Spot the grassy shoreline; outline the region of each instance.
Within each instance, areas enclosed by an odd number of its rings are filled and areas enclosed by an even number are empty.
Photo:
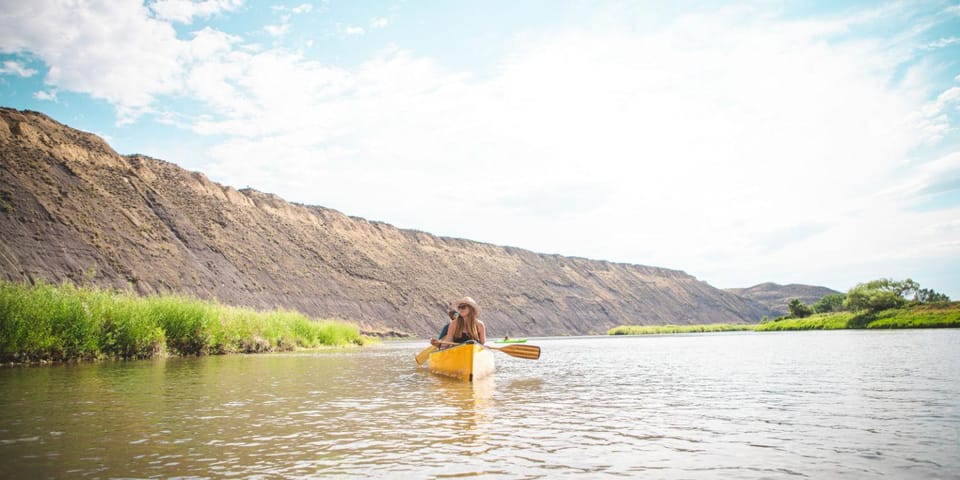
[[[608,335],[634,335],[736,331],[786,331],[809,330],[864,329],[944,328],[960,328],[960,301],[942,304],[918,305],[872,313],[864,312],[860,313],[844,312],[816,314],[800,319],[786,319],[758,324],[726,324],[635,326],[619,326],[608,331]]]
[[[88,287],[77,287],[67,283],[57,286],[44,283],[30,285],[0,281],[0,362],[18,363],[115,358],[147,358],[169,354],[192,355],[270,352],[329,346],[363,345],[366,341],[355,325],[335,320],[315,320],[294,311],[283,310],[263,311],[223,305],[190,297],[172,295],[141,297],[135,294]]]
[[[693,333],[735,331],[753,330],[755,325],[745,324],[705,324],[701,325],[658,325],[636,326],[618,326],[608,331],[608,335],[639,335]]]

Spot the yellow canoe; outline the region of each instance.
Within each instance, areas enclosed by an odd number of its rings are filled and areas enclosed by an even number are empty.
[[[428,368],[430,372],[460,379],[466,381],[473,381],[492,374],[494,370],[494,357],[492,351],[478,344],[464,344],[434,352],[429,355]]]

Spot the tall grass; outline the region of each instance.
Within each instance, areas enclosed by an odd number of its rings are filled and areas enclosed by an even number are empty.
[[[134,294],[94,288],[76,287],[68,283],[57,286],[45,283],[30,285],[0,281],[0,361],[19,361],[89,359],[108,357],[145,358],[169,352],[182,355],[265,352],[317,347],[327,345],[362,345],[365,341],[356,326],[336,320],[314,320],[294,311],[280,310],[263,312],[180,296],[160,296],[140,297]]]
[[[809,317],[797,319],[785,319],[756,325],[755,331],[774,331],[797,330],[831,330],[853,328],[850,324],[855,315],[850,312],[840,312],[836,313],[815,314]]]
[[[744,324],[706,324],[704,325],[659,325],[637,326],[622,326],[616,327],[608,331],[608,335],[633,335],[656,334],[698,333],[703,332],[740,331],[754,330],[754,325]]]
[[[937,304],[918,306],[908,310],[902,309],[887,310],[877,313],[874,319],[866,325],[866,328],[876,329],[881,328],[960,328],[960,303],[954,302],[946,304]]]

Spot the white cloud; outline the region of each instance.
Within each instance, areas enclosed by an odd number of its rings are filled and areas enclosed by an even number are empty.
[[[349,36],[356,36],[365,34],[366,32],[364,28],[355,26],[347,26],[342,29],[344,33]]]
[[[272,7],[273,10],[279,12],[290,12],[282,14],[280,24],[276,25],[268,25],[264,27],[265,31],[272,36],[277,37],[285,36],[290,32],[292,27],[290,21],[293,15],[298,15],[308,13],[312,10],[312,5],[308,4],[302,4],[298,6],[291,8],[281,5]]]
[[[148,110],[157,95],[170,94],[178,92],[183,67],[180,56],[184,47],[169,24],[150,18],[142,5],[131,2],[100,1],[69,7],[58,2],[12,2],[5,6],[4,16],[0,16],[0,50],[7,52],[31,51],[50,67],[44,81],[61,89],[84,93],[106,100],[116,106],[122,121],[129,121]]]
[[[381,28],[385,28],[389,23],[388,19],[383,17],[379,17],[371,20],[370,27],[376,29]]]
[[[57,94],[57,89],[52,89],[48,91],[38,91],[33,94],[34,98],[44,101],[51,101],[55,102],[58,101]]]
[[[310,4],[302,4],[290,10],[295,14],[299,14],[308,13],[313,10],[311,9],[314,7]]]
[[[268,25],[263,28],[269,34],[276,37],[285,35],[289,32],[291,27],[289,23],[282,23],[278,25]]]
[[[188,62],[202,62],[217,58],[230,53],[233,47],[241,42],[241,38],[237,36],[213,29],[209,27],[193,32],[193,40],[184,45],[187,52],[186,58]]]
[[[887,190],[882,193],[898,203],[908,207],[913,207],[933,201],[940,195],[952,192],[960,193],[960,148],[958,151],[952,152],[917,166],[911,168],[906,172]]]
[[[951,104],[957,104],[960,100],[960,87],[952,87],[944,92],[938,96],[937,101],[938,106],[942,108],[946,105]]]
[[[950,113],[960,108],[960,87],[951,87],[939,94],[937,98],[925,104],[911,116],[918,130],[922,132],[928,142],[935,142],[941,140],[956,128],[951,123]]]
[[[179,40],[170,23],[152,18],[147,8],[137,2],[99,0],[76,5],[53,1],[13,2],[5,6],[4,15],[0,16],[0,51],[8,53],[31,52],[48,66],[45,83],[63,90],[85,93],[114,104],[120,123],[131,123],[144,113],[154,111],[154,102],[160,96],[181,94],[186,90],[184,80],[192,69],[208,61],[208,56],[218,58],[238,39],[207,27],[194,33],[192,40]],[[234,7],[241,3],[227,1],[197,4],[195,11],[218,11]],[[173,8],[170,3],[158,2],[153,8]]]
[[[157,19],[189,24],[197,17],[209,17],[219,13],[232,11],[236,10],[243,5],[243,0],[204,0],[200,1],[188,0],[158,0],[147,5],[153,11]]]
[[[14,75],[22,77],[30,77],[36,74],[37,70],[27,67],[19,62],[11,60],[2,62],[4,63],[0,67],[0,75]]]
[[[351,213],[437,233],[568,254],[682,268],[724,285],[745,277],[771,279],[757,271],[788,271],[826,263],[867,262],[918,254],[924,246],[951,244],[941,234],[914,234],[956,212],[941,211],[918,217],[895,198],[876,198],[877,186],[894,185],[912,150],[929,142],[922,89],[890,82],[896,64],[881,42],[824,43],[822,25],[739,21],[737,29],[709,18],[689,17],[671,27],[639,36],[586,33],[557,35],[532,41],[501,62],[497,75],[482,81],[397,49],[388,50],[354,70],[331,69],[294,57],[260,57],[270,68],[246,66],[237,80],[250,94],[252,116],[198,124],[202,130],[242,136],[212,150],[211,174],[230,184],[257,184],[302,202],[326,205]],[[890,235],[896,224],[911,226]],[[942,117],[931,124],[950,126]]]
[[[934,42],[929,43],[926,48],[932,49],[936,49],[945,47],[960,43],[960,37],[945,37],[947,38],[942,38]]]

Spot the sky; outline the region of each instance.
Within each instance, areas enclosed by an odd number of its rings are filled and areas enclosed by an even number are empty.
[[[101,135],[121,154],[139,153],[170,161],[225,185],[274,193],[290,201],[321,206],[403,228],[548,253],[682,270],[718,288],[746,287],[765,282],[823,285],[840,291],[877,278],[910,279],[958,300],[960,291],[960,1],[588,1],[576,0],[396,1],[104,0],[100,1],[0,0],[0,105],[40,111],[69,126]]]

